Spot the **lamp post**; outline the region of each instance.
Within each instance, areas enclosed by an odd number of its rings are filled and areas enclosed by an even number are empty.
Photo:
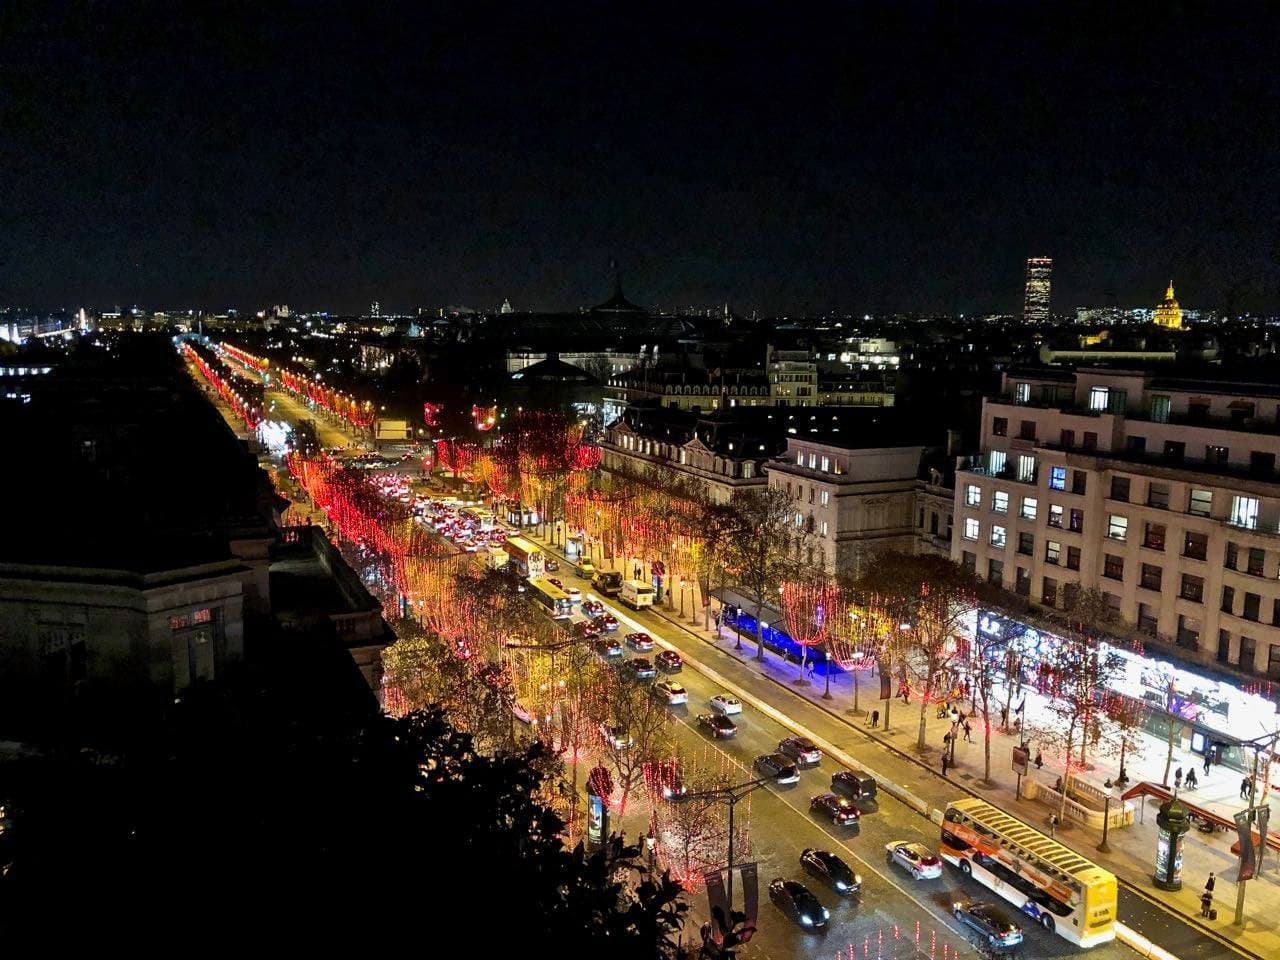
[[[1108,785],[1106,790],[1106,794],[1104,800],[1104,822],[1101,842],[1097,845],[1096,849],[1100,852],[1109,853],[1110,849],[1108,843],[1109,821],[1110,821],[1109,811],[1115,787]]]
[[[728,806],[727,881],[727,900],[730,913],[732,913],[734,897],[733,877],[735,829],[735,808],[738,802],[773,779],[771,778],[758,778],[744,783],[684,794],[673,798],[672,802],[680,803],[700,799],[708,799],[725,802]]]
[[[1249,825],[1246,835],[1241,838],[1252,846],[1253,842],[1252,835],[1256,814],[1255,802],[1257,797],[1258,754],[1265,741],[1265,749],[1273,753],[1280,734],[1269,734],[1242,744],[1242,746],[1251,746],[1254,752],[1253,769],[1250,779],[1248,814]],[[1247,879],[1242,877],[1237,884],[1237,894],[1234,924],[1239,927],[1244,926],[1244,910]],[[1242,848],[1242,858],[1244,853]]]

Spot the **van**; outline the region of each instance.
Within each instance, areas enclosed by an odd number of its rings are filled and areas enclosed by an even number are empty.
[[[622,577],[620,573],[612,572],[598,571],[593,578],[593,586],[601,593],[607,596],[618,596],[621,590],[622,582]]]
[[[622,583],[619,597],[622,603],[634,610],[652,606],[654,602],[655,590],[651,585],[641,580],[627,580]]]

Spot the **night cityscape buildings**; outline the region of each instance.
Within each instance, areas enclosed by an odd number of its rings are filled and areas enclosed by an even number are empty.
[[[1023,314],[1023,321],[1030,324],[1042,324],[1048,322],[1051,317],[1050,307],[1053,260],[1047,257],[1034,257],[1028,259],[1026,265],[1026,277]]]

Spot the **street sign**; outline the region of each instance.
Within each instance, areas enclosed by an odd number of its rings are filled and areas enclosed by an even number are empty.
[[[1027,775],[1028,771],[1029,749],[1023,746],[1015,746],[1012,751],[1012,771],[1021,776]]]
[[[1252,836],[1253,809],[1247,809],[1234,814],[1234,819],[1237,826],[1240,840],[1240,864],[1237,882],[1253,879],[1256,873],[1256,866],[1255,851]]]

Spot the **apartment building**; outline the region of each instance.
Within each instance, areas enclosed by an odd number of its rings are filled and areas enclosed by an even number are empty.
[[[952,558],[1042,606],[1062,608],[1070,590],[1097,588],[1123,620],[1178,650],[1182,658],[1280,681],[1280,435],[1280,390],[1273,385],[1180,379],[1136,371],[1081,369],[1074,372],[1047,370],[1005,372],[1000,395],[984,399],[979,455],[957,460]]]

